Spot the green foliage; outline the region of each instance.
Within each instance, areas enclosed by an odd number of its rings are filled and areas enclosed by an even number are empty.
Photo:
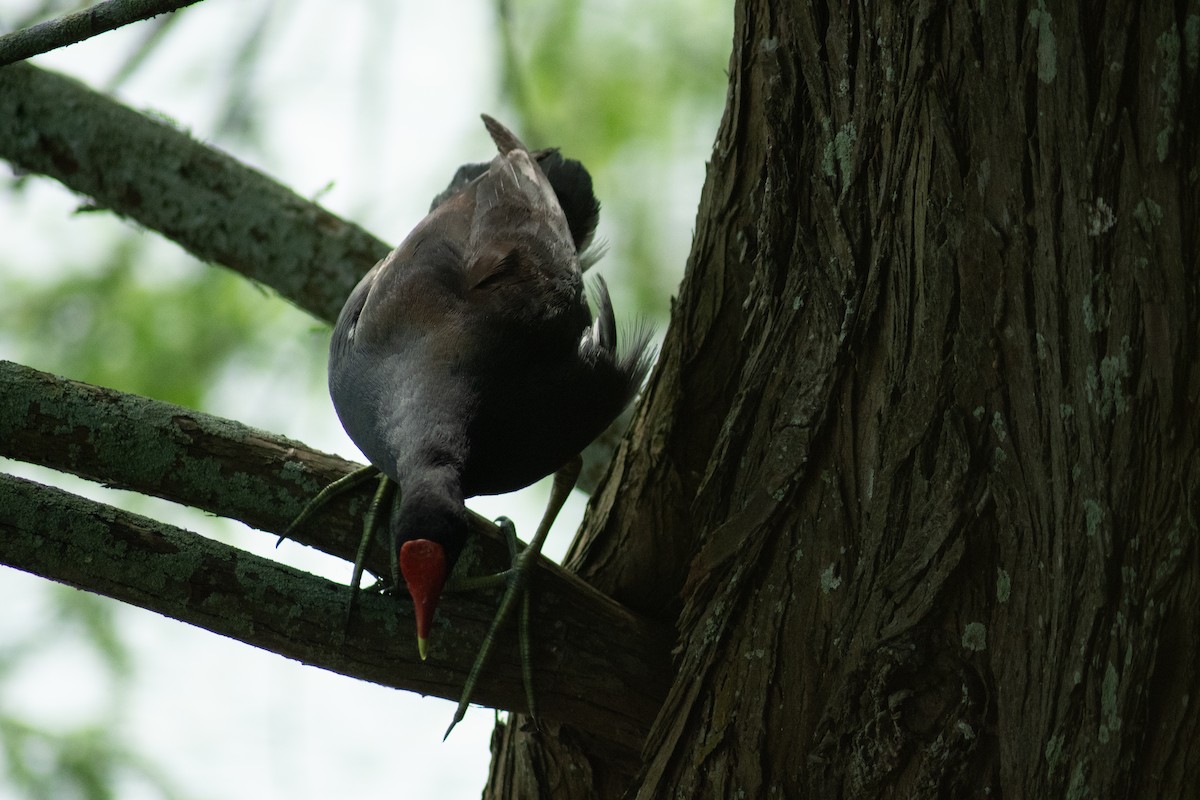
[[[233,361],[262,366],[271,359],[273,341],[293,339],[315,324],[297,310],[231,272],[201,266],[181,253],[168,251],[183,269],[168,269],[151,255],[144,236],[130,229],[98,263],[65,268],[56,282],[8,277],[0,297],[0,331],[22,345],[32,365],[77,379],[196,408],[203,408],[205,395]],[[292,367],[316,375],[322,349],[309,347],[310,362]]]
[[[523,115],[531,137],[546,138],[558,131],[570,131],[582,158],[599,169],[636,145],[666,151],[684,127],[689,128],[703,115],[710,116],[708,136],[715,130],[714,110],[719,113],[725,85],[724,65],[728,56],[729,4],[715,0],[649,4],[619,0],[603,3],[565,0],[555,3],[501,0],[498,7],[505,72],[504,88]]]
[[[122,784],[143,784],[165,800],[183,797],[160,771],[136,754],[124,748],[106,725],[86,726],[62,732],[36,727],[8,716],[0,716],[0,748],[9,784],[20,787],[24,797],[34,800],[111,800],[120,796],[117,788]]]
[[[118,797],[117,787],[140,784],[162,798],[183,797],[160,770],[123,744],[120,736],[115,734],[133,666],[118,630],[116,618],[120,603],[55,585],[41,599],[46,602],[21,634],[0,643],[0,708],[7,709],[0,717],[0,771],[6,783],[31,800],[74,798],[101,800]],[[40,660],[63,658],[64,652],[78,660],[80,644],[102,670],[105,686],[103,706],[90,714],[87,720],[64,727],[29,719],[12,708],[20,705],[12,687],[28,686],[20,680],[23,671],[36,670]]]
[[[519,127],[527,141],[539,144],[560,143],[590,168],[605,206],[604,217],[620,235],[613,237],[611,257],[621,271],[617,281],[632,288],[641,312],[663,316],[668,295],[678,283],[690,243],[689,222],[694,218],[704,163],[711,149],[724,99],[732,17],[731,4],[718,0],[654,3],[614,2],[498,0],[504,92],[521,118]]]

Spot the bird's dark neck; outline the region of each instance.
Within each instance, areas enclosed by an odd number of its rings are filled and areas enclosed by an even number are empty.
[[[398,475],[402,506],[418,506],[439,505],[447,503],[459,506],[463,505],[463,495],[461,485],[461,469],[455,466],[445,465],[425,465],[417,467],[401,464]]]
[[[426,463],[422,465],[402,465],[398,475],[399,483],[398,513],[392,514],[392,529],[393,547],[397,550],[403,542],[418,539],[428,539],[443,545],[448,563],[451,568],[466,541],[467,527],[467,514],[461,486],[461,469],[453,465]]]

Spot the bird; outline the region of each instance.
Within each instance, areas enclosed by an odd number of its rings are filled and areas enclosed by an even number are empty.
[[[496,618],[471,671],[451,729],[461,719],[498,627],[519,599],[528,616],[527,577],[532,561],[578,474],[578,454],[632,402],[648,371],[652,357],[647,330],[635,330],[627,347],[618,347],[618,331],[608,288],[601,277],[585,285],[583,272],[598,256],[592,245],[600,211],[589,173],[578,160],[564,158],[557,148],[530,151],[512,131],[487,114],[481,116],[498,153],[488,162],[463,165],[405,240],[365,275],[349,295],[334,327],[329,350],[328,383],[333,406],[348,435],[396,490],[387,518],[395,583],[403,581],[413,602],[419,654],[424,660],[435,611],[469,535],[466,498],[514,491],[555,473],[555,485],[543,521],[529,545],[516,556]],[[532,716],[535,701],[526,664],[526,693]],[[502,529],[515,540],[510,523],[502,519]]]

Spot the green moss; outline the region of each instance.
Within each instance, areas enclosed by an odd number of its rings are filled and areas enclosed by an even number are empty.
[[[997,572],[996,585],[996,593],[997,601],[1001,603],[1005,603],[1009,600],[1011,593],[1011,577],[1004,568],[999,568]]]
[[[1188,15],[1185,22],[1183,38],[1184,52],[1186,66],[1189,72],[1196,72],[1200,65],[1200,15],[1192,13]]]
[[[1163,123],[1155,138],[1156,154],[1160,162],[1166,161],[1169,151],[1170,140],[1177,126],[1176,113],[1178,107],[1180,90],[1180,58],[1181,40],[1177,26],[1172,24],[1171,28],[1159,36],[1156,43],[1156,59],[1154,63],[1155,71],[1160,74],[1161,101],[1159,107],[1159,116]]]
[[[1007,432],[1001,415],[998,411],[993,413],[992,424],[993,430],[999,441],[1004,442],[1007,438]]]
[[[1071,779],[1066,796],[1068,800],[1082,800],[1088,796],[1090,792],[1084,780],[1083,765],[1082,763],[1077,762],[1073,770]]]
[[[1128,407],[1128,398],[1124,390],[1124,384],[1131,374],[1129,359],[1131,345],[1129,336],[1123,336],[1120,342],[1120,351],[1101,360],[1099,368],[1090,364],[1087,369],[1085,386],[1088,402],[1099,411],[1102,416],[1107,417],[1115,413],[1124,413]]]
[[[1085,514],[1086,535],[1093,538],[1099,530],[1104,518],[1104,512],[1100,505],[1093,499],[1084,499],[1083,503]]]
[[[1110,662],[1107,666],[1101,688],[1101,702],[1102,720],[1097,739],[1102,743],[1107,743],[1111,735],[1115,735],[1122,725],[1117,706],[1117,693],[1119,678],[1115,668]]]
[[[1133,211],[1134,218],[1144,232],[1148,234],[1163,221],[1164,215],[1161,206],[1149,198],[1143,198],[1137,205]]]
[[[1082,309],[1084,326],[1086,330],[1091,333],[1096,333],[1102,331],[1104,326],[1097,318],[1090,294],[1085,294],[1082,299]]]
[[[1039,80],[1045,84],[1050,84],[1055,80],[1057,72],[1057,46],[1050,13],[1045,8],[1044,2],[1039,0],[1039,7],[1031,11],[1028,16],[1028,23],[1037,30],[1037,72]]]
[[[832,179],[840,175],[843,185],[848,181],[852,163],[852,155],[857,139],[857,128],[854,122],[848,122],[840,129],[826,145],[823,152],[822,163],[823,172]]]
[[[1061,758],[1064,741],[1064,737],[1060,734],[1051,737],[1047,743],[1044,750],[1044,755],[1047,765],[1049,771],[1053,771],[1055,767]]]
[[[962,645],[965,649],[976,652],[980,652],[986,650],[987,646],[986,637],[986,628],[984,624],[979,622],[974,622],[966,624],[962,637]]]
[[[820,573],[820,585],[823,593],[827,594],[839,588],[842,582],[841,578],[835,574],[836,564],[830,564]]]

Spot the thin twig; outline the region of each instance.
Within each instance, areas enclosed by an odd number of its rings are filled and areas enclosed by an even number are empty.
[[[0,67],[20,61],[45,52],[76,43],[123,26],[176,10],[194,4],[199,0],[107,0],[88,8],[0,36]]]

